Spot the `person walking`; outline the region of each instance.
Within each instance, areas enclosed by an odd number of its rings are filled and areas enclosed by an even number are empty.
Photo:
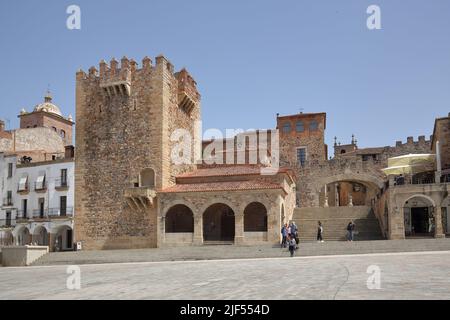
[[[352,222],[351,220],[347,226],[347,240],[351,242],[353,241],[355,225],[353,221]]]
[[[294,255],[294,254],[296,247],[296,242],[294,237],[291,233],[289,236],[289,248],[290,256],[293,257]]]
[[[281,229],[282,240],[281,244],[281,248],[285,248],[286,247],[288,231],[287,228],[287,224],[285,224]]]
[[[292,227],[291,229],[293,229],[293,233],[292,230],[291,231],[295,240],[296,244],[296,250],[298,249],[299,241],[299,237],[298,228],[294,220],[292,223]]]
[[[318,224],[317,241],[320,242],[324,242],[323,239],[323,227],[321,222],[319,220]]]

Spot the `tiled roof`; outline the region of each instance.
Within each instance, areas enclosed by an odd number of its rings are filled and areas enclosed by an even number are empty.
[[[219,182],[206,183],[184,184],[180,184],[158,191],[164,193],[194,192],[202,192],[225,191],[255,190],[270,189],[282,189],[281,185],[274,183],[252,180],[254,181],[241,181]]]

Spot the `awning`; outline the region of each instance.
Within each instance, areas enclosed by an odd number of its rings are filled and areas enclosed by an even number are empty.
[[[388,160],[388,168],[382,169],[386,175],[414,174],[430,171],[435,171],[435,164],[436,156],[433,154],[410,154],[402,156],[390,158]]]
[[[19,186],[18,190],[20,191],[24,191],[27,190],[27,183],[28,177],[24,177],[20,178],[19,182]]]
[[[43,176],[38,176],[37,180],[36,181],[36,189],[41,190],[39,189],[44,189],[44,187],[45,175],[41,175]]]

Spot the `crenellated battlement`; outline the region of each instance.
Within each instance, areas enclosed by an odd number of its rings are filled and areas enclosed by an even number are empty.
[[[430,144],[432,140],[433,136],[431,134],[430,139],[431,140],[426,140],[426,136],[423,135],[418,137],[418,140],[414,140],[414,137],[410,136],[411,137],[407,137],[406,142],[404,143],[401,141],[396,141],[396,143],[395,147],[400,147],[409,146],[417,144],[421,144],[425,145],[426,144]]]
[[[171,62],[162,55],[160,55],[155,58],[156,63],[153,66],[153,61],[147,56],[142,59],[141,69],[137,62],[124,56],[119,62],[113,57],[109,63],[102,59],[99,64],[98,69],[94,66],[90,67],[87,74],[82,70],[77,71],[77,80],[97,80],[105,95],[109,96],[118,95],[123,95],[130,96],[131,94],[133,80],[140,75],[147,75],[159,69],[175,79],[178,83],[179,102],[187,112],[201,99],[197,89],[197,83],[185,68],[182,69],[178,72],[174,72],[174,68]]]

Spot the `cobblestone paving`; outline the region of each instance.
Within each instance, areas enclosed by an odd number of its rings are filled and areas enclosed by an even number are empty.
[[[0,268],[0,299],[450,299],[450,252],[402,253],[319,257],[274,258],[237,260],[126,263],[81,265],[81,290],[69,290],[66,286],[66,266],[42,266],[23,268]],[[372,265],[380,266],[381,273],[381,290],[371,290],[367,289],[367,268]]]
[[[70,252],[52,253],[37,261],[35,265],[75,264],[137,262],[174,261],[229,259],[258,258],[278,258],[290,256],[287,249],[282,249],[278,246],[267,245],[255,246],[209,245],[211,246],[198,246],[132,250],[111,250]],[[441,251],[450,251],[450,239],[418,239],[416,240],[388,241],[380,241],[334,242],[317,243],[313,242],[302,242],[296,256],[312,256],[394,252]]]

